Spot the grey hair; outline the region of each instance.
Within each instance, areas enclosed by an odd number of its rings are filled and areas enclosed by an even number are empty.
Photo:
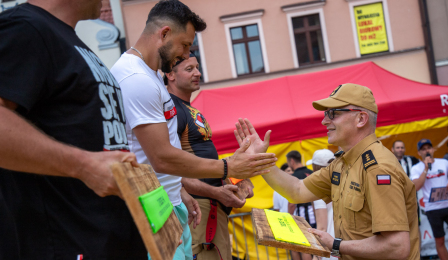
[[[358,106],[352,105],[351,105],[353,109],[358,109],[365,112],[369,115],[369,122],[370,126],[374,129],[376,129],[377,119],[377,113],[376,113],[372,111]]]

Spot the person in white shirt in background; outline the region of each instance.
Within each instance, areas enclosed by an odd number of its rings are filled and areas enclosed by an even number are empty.
[[[274,210],[278,210],[280,212],[288,212],[288,200],[275,191],[274,192],[273,198],[274,206]],[[292,174],[293,172],[291,168],[291,167],[288,166],[288,163],[286,163],[281,166],[281,170],[289,174]]]
[[[316,221],[316,229],[324,231],[328,233],[334,237],[333,210],[331,201],[328,205],[322,200],[317,200],[313,202]],[[335,158],[334,153],[327,149],[322,149],[314,152],[312,159],[306,162],[307,166],[312,164],[314,172],[329,165]],[[317,256],[313,256],[313,260],[326,259],[337,260],[337,258],[335,257],[326,258]]]
[[[410,178],[415,185],[416,192],[422,188],[423,194],[423,201],[425,204],[425,212],[431,227],[436,244],[436,249],[440,260],[448,260],[448,251],[445,245],[445,237],[444,222],[448,224],[448,200],[430,200],[433,187],[434,188],[444,188],[448,187],[448,182],[447,178],[448,174],[448,161],[443,159],[434,158],[435,149],[429,139],[422,139],[417,143],[418,153],[422,160],[411,168],[411,173]]]

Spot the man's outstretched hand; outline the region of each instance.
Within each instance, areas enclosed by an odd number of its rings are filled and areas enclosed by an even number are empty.
[[[228,177],[240,179],[245,179],[260,175],[266,174],[270,172],[269,168],[275,165],[277,159],[273,153],[259,153],[253,154],[245,153],[250,146],[250,139],[245,139],[242,143],[240,148],[236,150],[234,154],[226,159],[228,167]]]
[[[264,142],[261,140],[249,120],[238,119],[240,120],[236,125],[237,130],[234,131],[237,140],[240,147],[233,155],[227,159],[229,168],[228,177],[231,177],[241,179],[245,179],[260,175],[266,174],[270,172],[269,168],[275,165],[277,158],[275,158],[275,154],[269,153],[265,153],[269,145],[270,131],[266,133]]]
[[[239,118],[237,123],[235,124],[236,128],[234,132],[236,139],[241,148],[243,144],[243,140],[247,138],[251,143],[250,147],[245,152],[251,154],[261,153],[265,153],[268,149],[269,145],[271,130],[267,131],[264,138],[264,141],[260,138],[257,132],[251,123],[247,118],[243,120],[243,119]]]

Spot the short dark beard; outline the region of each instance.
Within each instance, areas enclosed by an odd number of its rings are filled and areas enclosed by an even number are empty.
[[[166,44],[158,49],[159,55],[161,59],[161,68],[162,72],[166,73],[170,73],[172,69],[172,60],[169,54],[169,51],[172,47],[172,43],[171,41]]]

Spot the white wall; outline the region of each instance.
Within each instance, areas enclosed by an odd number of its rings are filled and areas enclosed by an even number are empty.
[[[117,41],[118,33],[118,29],[113,25],[108,23],[101,20],[86,20],[78,22],[78,23],[75,29],[76,33],[81,40],[101,59],[106,66],[110,69],[119,58],[121,56],[119,42]]]

